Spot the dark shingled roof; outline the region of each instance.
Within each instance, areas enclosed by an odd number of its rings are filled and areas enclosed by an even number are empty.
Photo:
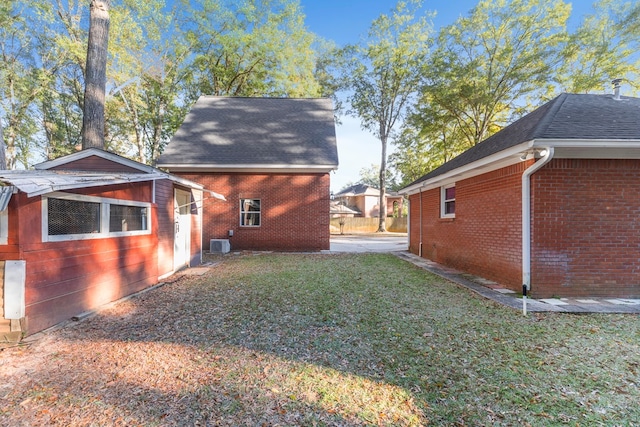
[[[330,98],[309,99],[277,98],[251,98],[202,96],[197,101],[157,162],[158,166],[176,165],[193,166],[203,165],[223,167],[237,165],[246,165],[256,167],[285,166],[322,166],[337,167],[338,159],[333,107]]]
[[[554,139],[597,140],[640,140],[640,98],[623,97],[619,100],[614,99],[612,95],[570,94],[562,94],[446,163],[410,184],[405,188],[430,179],[530,140]]]

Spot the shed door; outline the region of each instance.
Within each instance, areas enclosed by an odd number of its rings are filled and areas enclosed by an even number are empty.
[[[190,193],[176,189],[174,198],[175,204],[174,227],[174,270],[176,271],[189,264],[190,252],[190,241],[191,227],[190,216],[191,200]]]

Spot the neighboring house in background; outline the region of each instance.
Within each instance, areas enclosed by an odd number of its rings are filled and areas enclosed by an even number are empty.
[[[206,250],[209,239],[228,239],[233,250],[319,251],[329,249],[330,172],[338,167],[338,160],[333,107],[330,99],[253,98],[202,96],[195,104],[157,162],[157,166],[207,187],[215,188],[227,197],[228,203],[205,204],[203,227]]]
[[[496,281],[519,292],[525,283],[536,298],[559,296],[587,296],[640,298],[640,99],[616,95],[563,94],[404,188],[400,192],[409,196],[409,227],[410,251],[439,263]]]
[[[160,279],[183,267],[201,264],[201,199],[207,191],[201,185],[102,150],[92,148],[37,165],[35,171],[0,171],[0,270],[4,275],[0,329],[4,334],[11,330],[32,334],[62,321],[158,283]]]
[[[347,217],[351,218],[356,216],[360,216],[360,213],[345,206],[339,201],[331,201],[330,206],[330,214],[332,218],[347,218]]]
[[[379,201],[380,195],[379,189],[363,184],[356,184],[342,190],[333,196],[334,200],[339,202],[353,210],[359,212],[359,216],[367,218],[375,217],[379,217],[380,213]],[[388,192],[386,194],[386,216],[402,216],[403,196],[395,192]]]

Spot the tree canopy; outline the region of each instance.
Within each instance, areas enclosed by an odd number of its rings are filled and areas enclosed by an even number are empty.
[[[180,125],[189,108],[200,95],[302,97],[333,96],[340,111],[360,118],[362,127],[375,135],[382,145],[377,188],[386,188],[389,167],[404,185],[415,180],[563,91],[584,93],[609,91],[611,79],[621,78],[635,93],[640,75],[640,4],[629,0],[598,0],[588,16],[574,17],[569,0],[479,0],[475,7],[450,25],[431,31],[432,15],[419,0],[400,0],[393,9],[375,19],[359,44],[335,47],[307,30],[300,0],[113,0],[108,2],[110,23],[106,73],[104,148],[151,165]],[[0,124],[7,168],[29,168],[33,163],[71,153],[80,147],[83,117],[90,2],[77,0],[6,0],[0,4]],[[388,143],[395,145],[395,152],[387,158]]]
[[[381,143],[381,156],[378,187],[380,191],[379,205],[381,212],[385,212],[386,196],[387,145],[393,131],[401,120],[414,95],[421,73],[421,68],[427,58],[431,29],[431,24],[427,17],[416,16],[416,11],[421,4],[419,1],[401,2],[387,15],[383,14],[372,23],[366,40],[359,45],[347,46],[341,54],[346,57],[347,65],[343,80],[349,93],[347,101],[350,107],[348,113],[360,119],[363,128],[372,132]],[[385,232],[385,218],[380,215],[378,232]]]
[[[594,14],[587,16],[571,31],[568,26],[572,4],[559,0],[481,0],[468,14],[440,30],[431,53],[424,63],[419,96],[403,124],[402,130],[393,141],[398,147],[390,161],[403,177],[403,183],[407,184],[487,138],[511,122],[562,92],[592,92],[605,90],[614,78],[621,78],[634,85],[638,75],[638,46],[640,31],[633,17],[638,15],[638,6],[622,0],[602,0],[594,6]]]
[[[110,21],[104,109],[104,148],[139,161],[153,163],[180,124],[191,105],[200,95],[271,96],[310,97],[328,93],[315,72],[322,58],[317,37],[304,26],[304,17],[298,0],[210,0],[166,2],[162,0],[112,0],[108,8]],[[85,85],[89,82],[86,67],[90,1],[11,0],[0,5],[0,121],[7,150],[8,167],[28,167],[33,163],[73,152],[81,143]]]

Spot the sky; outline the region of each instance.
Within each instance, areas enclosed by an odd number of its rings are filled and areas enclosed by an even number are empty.
[[[382,14],[388,13],[396,4],[396,0],[299,0],[307,19],[305,21],[308,30],[328,40],[332,40],[338,45],[357,42],[363,39],[372,21]],[[336,128],[339,162],[338,170],[331,173],[331,190],[336,193],[349,184],[357,182],[362,169],[381,164],[381,144],[373,135],[361,129],[359,119],[350,117],[341,117],[341,123]],[[464,16],[477,4],[479,0],[424,0],[424,10],[435,11],[436,15],[433,20],[434,29],[451,24],[460,16]],[[591,11],[590,5],[594,0],[578,0],[573,2],[572,21]],[[393,144],[388,145],[388,154],[393,153]]]

